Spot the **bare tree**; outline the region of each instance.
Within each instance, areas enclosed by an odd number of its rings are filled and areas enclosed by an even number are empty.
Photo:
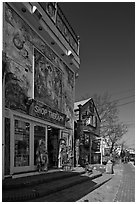
[[[112,153],[120,140],[121,140],[123,136],[127,131],[127,126],[119,121],[119,112],[117,108],[118,100],[114,100],[112,101],[111,97],[112,96],[107,93],[102,94],[104,95],[93,94],[92,97],[88,94],[86,94],[86,96],[81,98],[81,100],[83,100],[87,98],[93,98],[94,102],[101,120],[100,129],[100,135],[104,140],[109,147],[110,149],[110,153]]]
[[[119,114],[117,107],[118,100],[114,100],[114,101],[111,100],[111,96],[106,93],[102,96],[100,96],[96,94],[93,95],[93,99],[97,108],[101,120],[100,129],[100,135],[105,141],[109,147],[110,148],[110,152],[111,154],[114,150],[117,143],[123,136],[127,131],[127,126],[119,121],[118,113]]]
[[[107,143],[110,148],[110,153],[112,153],[117,143],[122,137],[126,132],[127,130],[125,125],[121,123],[116,123],[114,124],[108,124],[108,130],[106,135],[105,136],[106,141],[107,139]]]

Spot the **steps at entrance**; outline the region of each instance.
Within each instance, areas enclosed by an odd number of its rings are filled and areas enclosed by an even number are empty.
[[[25,185],[20,188],[17,188],[17,185],[15,185],[15,180],[14,183],[15,188],[10,189],[6,189],[1,193],[3,193],[2,197],[3,197],[2,201],[12,201],[10,202],[19,201],[26,201],[50,195],[57,192],[68,188],[79,184],[84,183],[91,180],[101,176],[103,175],[99,172],[96,172],[90,175],[90,176],[85,173],[84,175],[84,171],[78,172],[66,172],[62,171],[64,172],[49,173],[45,174],[45,179],[42,174],[42,176],[40,180],[38,178],[37,183],[35,179],[37,178],[31,180],[33,184],[34,185]],[[19,182],[18,180],[18,184],[19,186]],[[20,181],[20,185],[22,185],[21,183]],[[39,184],[38,179],[40,182]]]
[[[35,199],[36,200],[31,200],[31,202],[84,202],[84,196],[85,196],[91,192],[98,188],[102,185],[110,180],[113,176],[112,174],[103,174],[103,175],[94,179],[90,179],[85,182],[78,184],[75,185],[71,187],[65,189],[61,191],[59,191],[49,195]]]
[[[29,186],[37,185],[38,184],[47,183],[53,180],[56,180],[74,176],[82,174],[86,173],[85,172],[85,170],[78,172],[61,171],[50,172],[40,173],[36,175],[21,177],[22,178],[14,178],[16,179],[9,178],[5,179],[2,183],[2,186],[3,190],[17,188],[21,188]]]

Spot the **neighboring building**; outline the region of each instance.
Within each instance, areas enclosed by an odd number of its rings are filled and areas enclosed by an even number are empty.
[[[79,39],[76,35],[63,14],[57,3],[45,2],[5,2],[3,5],[3,141],[3,178],[18,173],[27,172],[36,170],[36,151],[39,141],[42,139],[45,143],[49,158],[49,168],[58,168],[59,144],[60,139],[64,138],[68,146],[73,150],[74,146],[74,109],[75,77],[80,66],[79,49]]]
[[[135,149],[131,148],[128,149],[128,150],[130,154],[135,154]]]
[[[77,165],[83,163],[83,160],[81,163],[80,159],[85,160],[85,156],[86,157],[88,158],[88,162],[92,164],[93,163],[100,163],[101,161],[101,149],[100,144],[101,140],[99,130],[100,132],[100,118],[97,111],[96,107],[92,98],[89,98],[89,99],[77,102],[76,101],[74,105],[75,117],[75,137],[74,135],[75,141],[75,165]]]
[[[128,160],[132,162],[134,162],[134,166],[135,164],[135,149],[129,148],[128,151],[129,152],[128,156]]]
[[[120,156],[121,150],[121,148],[122,150],[121,145],[117,145],[115,148],[115,153],[119,156]]]

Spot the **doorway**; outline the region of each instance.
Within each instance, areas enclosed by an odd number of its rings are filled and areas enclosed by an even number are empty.
[[[46,132],[45,127],[39,125],[35,125],[34,128],[34,165],[36,165],[36,153],[39,146],[39,143],[41,139],[45,144],[45,134]]]
[[[51,127],[52,126],[48,126],[48,155],[49,163],[48,167],[51,168],[58,168],[58,160],[59,144],[59,129]]]

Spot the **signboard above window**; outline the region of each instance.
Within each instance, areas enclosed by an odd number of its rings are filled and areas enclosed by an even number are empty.
[[[31,115],[38,118],[51,122],[55,124],[59,124],[60,125],[65,126],[66,119],[66,115],[56,110],[55,110],[44,104],[34,100],[32,105],[31,108],[30,115]]]

